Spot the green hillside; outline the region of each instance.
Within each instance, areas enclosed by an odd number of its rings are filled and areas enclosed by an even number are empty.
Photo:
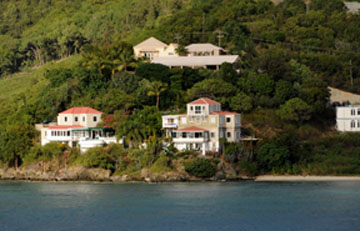
[[[44,156],[55,157],[56,150],[48,151],[38,146],[35,132],[33,128],[35,123],[54,120],[58,112],[73,106],[90,106],[109,114],[115,114],[114,127],[119,138],[126,134],[128,144],[150,143],[148,150],[130,150],[133,159],[138,159],[150,154],[155,157],[147,164],[152,165],[164,152],[159,148],[162,138],[160,113],[184,111],[186,102],[202,96],[210,97],[222,103],[224,109],[243,113],[244,133],[262,138],[253,157],[244,159],[239,153],[249,153],[246,147],[232,148],[231,143],[222,157],[226,160],[231,159],[236,164],[259,172],[331,174],[360,174],[360,166],[357,160],[360,154],[358,134],[337,134],[334,128],[334,110],[328,105],[329,95],[327,85],[358,93],[360,92],[360,15],[347,13],[342,1],[312,0],[307,8],[303,0],[286,0],[276,6],[269,0],[153,0],[149,1],[133,0],[88,0],[84,1],[18,0],[19,1],[0,1],[0,108],[0,161],[12,165],[24,161],[39,160]],[[224,64],[218,72],[199,69],[169,69],[164,66],[134,60],[131,47],[152,35],[167,43],[179,41],[181,45],[200,42],[218,43],[218,34],[223,36],[220,44],[231,54],[238,54],[241,58],[239,72],[234,71],[230,65]],[[121,157],[119,153],[107,153],[101,153],[108,162]],[[160,94],[160,103],[156,103],[156,94]],[[101,161],[90,166],[104,166]],[[123,171],[112,166],[112,171]]]

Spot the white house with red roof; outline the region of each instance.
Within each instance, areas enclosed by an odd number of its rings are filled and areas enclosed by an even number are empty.
[[[166,132],[167,137],[171,137],[175,147],[180,150],[193,149],[199,151],[204,155],[208,152],[218,152],[220,145],[220,139],[225,137],[228,142],[239,142],[241,138],[241,115],[238,113],[223,111],[221,109],[221,104],[208,98],[201,98],[187,104],[187,113],[179,115],[168,115],[162,116],[163,128]]]
[[[97,127],[98,123],[102,121],[102,112],[89,107],[74,107],[59,113],[57,117],[57,123],[49,125],[37,125],[37,129],[41,131],[41,145],[45,145],[50,142],[59,142],[67,144],[71,147],[80,146],[82,152],[90,148],[106,143],[117,142],[113,130],[109,127]]]

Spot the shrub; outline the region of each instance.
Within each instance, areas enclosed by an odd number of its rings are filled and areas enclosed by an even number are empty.
[[[155,162],[151,168],[152,172],[157,173],[162,172],[166,172],[171,171],[171,169],[169,165],[169,161],[167,157],[165,155],[161,155]]]
[[[240,163],[240,167],[242,172],[243,173],[249,176],[256,176],[257,174],[257,167],[256,163],[252,162],[249,162],[245,160]]]
[[[190,174],[197,177],[202,177],[202,178],[206,177],[210,177],[214,176],[216,172],[216,168],[212,165],[210,160],[206,159],[203,159],[197,158],[195,159],[184,163],[185,171],[186,171]]]

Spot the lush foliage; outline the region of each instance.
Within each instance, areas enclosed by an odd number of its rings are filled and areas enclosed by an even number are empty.
[[[341,142],[357,138],[356,134],[337,135],[333,130],[333,113],[328,104],[329,96],[328,85],[359,93],[360,85],[360,58],[359,53],[360,15],[347,13],[342,1],[311,0],[307,6],[302,0],[285,0],[276,6],[269,0],[210,1],[200,0],[151,0],[67,1],[20,0],[16,1],[0,1],[0,122],[0,161],[16,166],[24,160],[57,158],[65,149],[52,144],[39,148],[33,127],[34,123],[55,120],[57,113],[73,106],[90,106],[113,116],[112,125],[119,139],[125,138],[126,151],[119,147],[112,146],[91,150],[79,160],[85,166],[107,168],[114,172],[133,172],[145,167],[153,166],[156,171],[171,168],[162,149],[161,112],[184,111],[185,103],[198,97],[207,96],[222,103],[222,109],[243,112],[244,133],[265,139],[258,144],[256,159],[246,161],[242,158],[248,151],[231,145],[225,149],[225,160],[232,163],[240,162],[240,167],[252,175],[257,171],[283,173],[298,173],[302,171],[320,174],[349,174],[358,172],[358,152],[356,145],[348,146]],[[201,69],[171,69],[158,64],[151,64],[142,60],[134,60],[132,46],[152,35],[167,43],[179,39],[179,53],[186,54],[185,44],[203,42],[220,43],[231,54],[238,54],[241,59],[236,72],[230,64],[224,64],[218,72]],[[195,160],[195,173],[204,165],[212,169],[206,160]],[[144,143],[148,146],[145,150],[138,147]]]
[[[187,172],[194,176],[199,177],[205,178],[206,177],[211,177],[215,175],[216,171],[215,167],[214,167],[209,159],[205,159],[198,158],[191,160],[187,161],[184,163],[185,169]]]

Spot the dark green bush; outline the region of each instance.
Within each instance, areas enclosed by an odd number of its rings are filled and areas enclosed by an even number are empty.
[[[249,176],[256,176],[257,174],[257,166],[255,162],[249,162],[245,160],[241,162],[240,163],[241,172]]]
[[[210,160],[207,159],[203,159],[197,158],[195,159],[184,163],[185,170],[190,174],[194,176],[199,177],[205,178],[206,177],[210,177],[214,176],[216,172],[216,168],[212,165]]]

